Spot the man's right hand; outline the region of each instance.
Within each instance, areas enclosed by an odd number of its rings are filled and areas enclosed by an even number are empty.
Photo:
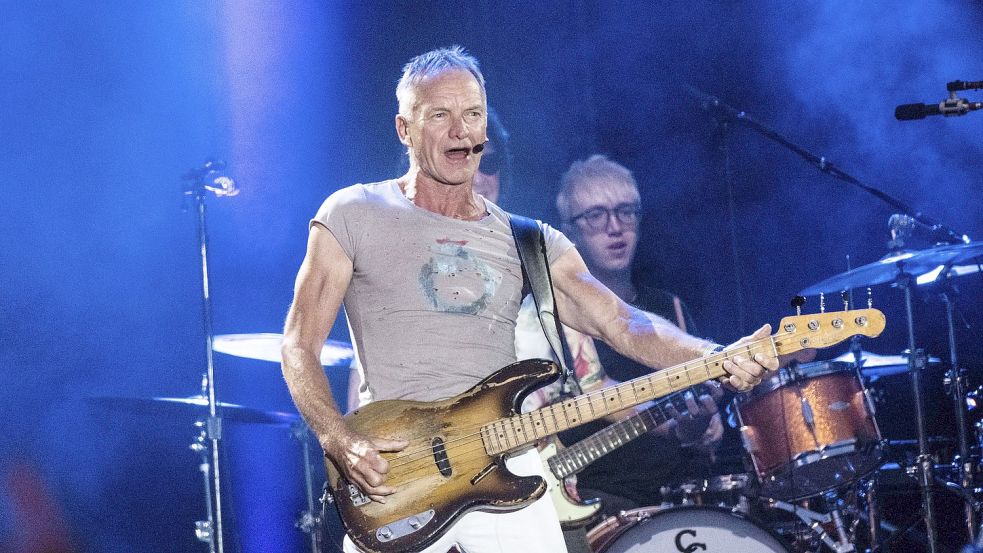
[[[324,437],[320,442],[325,454],[334,464],[347,480],[357,486],[374,501],[385,503],[385,496],[395,493],[396,489],[385,484],[386,477],[390,469],[389,462],[379,453],[384,452],[397,452],[407,447],[409,441],[367,437],[354,432],[350,432],[339,436]]]

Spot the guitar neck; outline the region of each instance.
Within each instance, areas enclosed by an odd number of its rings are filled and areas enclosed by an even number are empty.
[[[586,438],[559,451],[547,461],[550,470],[559,480],[577,473],[601,457],[619,448],[674,418],[668,408],[673,407],[678,414],[685,415],[688,411],[684,394],[673,394],[649,408],[610,425]],[[693,391],[698,396],[703,392]]]
[[[579,396],[526,413],[496,420],[481,427],[481,434],[488,454],[498,454],[518,449],[553,434],[582,425],[617,412],[670,394],[725,375],[722,362],[738,354],[750,357],[756,351],[772,356],[778,356],[773,337],[768,338],[694,360],[594,392]]]

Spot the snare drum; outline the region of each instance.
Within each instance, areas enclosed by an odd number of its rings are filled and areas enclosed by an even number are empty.
[[[761,496],[790,501],[813,496],[850,482],[878,468],[882,454],[880,433],[873,415],[873,406],[853,365],[845,363],[824,361],[799,365],[793,368],[784,368],[765,380],[752,391],[737,398],[734,403],[745,448],[760,482]]]
[[[701,506],[685,506],[669,508],[647,507],[626,512],[614,517],[610,517],[588,532],[587,538],[594,553],[657,553],[673,551],[706,552],[725,551],[735,553],[788,553],[788,549],[775,536],[745,517],[725,509]]]

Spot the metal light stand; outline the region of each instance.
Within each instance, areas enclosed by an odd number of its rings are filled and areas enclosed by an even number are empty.
[[[184,175],[183,179],[192,183],[184,192],[185,196],[193,198],[196,212],[202,280],[202,304],[203,324],[206,341],[206,371],[202,378],[208,401],[209,416],[204,422],[204,436],[207,440],[211,458],[209,468],[208,451],[200,450],[202,456],[201,471],[211,471],[210,485],[206,485],[207,520],[196,522],[196,537],[209,544],[210,553],[224,553],[220,458],[220,444],[222,436],[222,420],[218,409],[213,354],[213,333],[211,300],[209,291],[208,246],[205,197],[210,191],[218,197],[237,195],[238,191],[233,180],[221,173],[225,166],[224,162],[208,159],[202,167],[193,169]]]

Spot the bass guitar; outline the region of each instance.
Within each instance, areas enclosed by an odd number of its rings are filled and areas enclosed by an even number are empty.
[[[376,401],[346,416],[347,423],[359,434],[410,441],[401,452],[383,454],[391,466],[386,483],[398,489],[382,503],[372,501],[356,486],[348,482],[330,461],[327,465],[329,491],[348,535],[360,549],[375,553],[416,552],[435,542],[461,515],[473,509],[517,510],[540,498],[547,486],[540,476],[517,476],[506,470],[505,457],[547,437],[622,410],[725,375],[724,361],[738,354],[745,356],[761,353],[773,358],[805,349],[829,347],[857,334],[878,337],[885,325],[885,316],[875,308],[785,317],[774,335],[647,375],[520,415],[518,406],[529,391],[555,380],[560,370],[551,360],[525,360],[498,370],[462,394],[436,402],[392,400]]]

